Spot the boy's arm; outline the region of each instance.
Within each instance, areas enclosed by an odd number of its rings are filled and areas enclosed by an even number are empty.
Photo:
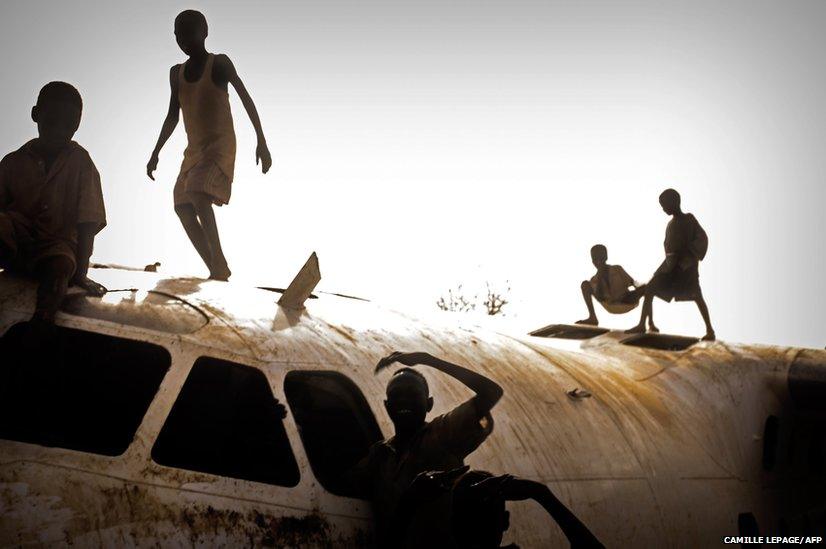
[[[178,72],[180,65],[171,67],[169,76],[171,93],[168,111],[155,147],[147,165],[147,176],[154,181],[153,173],[157,168],[159,152],[172,134],[178,123],[179,119],[180,104],[178,98]]]
[[[475,497],[479,500],[484,500],[490,498],[499,498],[509,501],[518,501],[532,499],[542,506],[558,525],[569,541],[572,548],[605,548],[602,544],[578,518],[560,501],[556,497],[547,486],[539,482],[506,475],[495,477],[489,477],[471,486],[470,489],[476,492]]]
[[[635,288],[640,285],[627,273],[623,267],[619,266],[623,280],[623,283],[626,289],[629,287],[633,287]]]
[[[502,396],[504,391],[500,385],[486,377],[470,370],[435,357],[427,353],[421,352],[407,353],[395,352],[380,360],[374,371],[378,372],[396,362],[409,366],[414,366],[420,364],[428,366],[454,377],[476,393],[474,400],[479,418],[486,416]]]
[[[106,293],[107,289],[103,286],[93,281],[87,277],[90,259],[93,249],[94,238],[100,226],[95,223],[80,223],[78,226],[78,233],[76,257],[76,268],[72,283],[86,290],[90,295],[101,296]]]
[[[546,485],[534,482],[532,499],[539,503],[557,523],[569,541],[572,548],[604,548],[604,546],[590,531],[565,505],[560,502]]]
[[[254,127],[257,137],[256,160],[256,166],[260,161],[262,168],[262,172],[267,174],[272,163],[271,155],[267,146],[266,141],[257,110],[255,105],[229,57],[224,54],[220,54],[215,58],[219,65],[219,68],[236,91]]]

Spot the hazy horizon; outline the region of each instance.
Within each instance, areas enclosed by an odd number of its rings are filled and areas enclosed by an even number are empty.
[[[0,35],[3,74],[0,154],[7,154],[37,134],[28,114],[40,87],[51,79],[74,83],[84,97],[84,117],[75,139],[89,151],[101,173],[109,223],[97,240],[93,261],[140,266],[160,260],[162,272],[206,276],[206,271],[187,239],[172,209],[172,190],[186,141],[181,124],[162,152],[154,183],[144,173],[168,105],[168,67],[185,60],[171,32],[175,14],[188,7],[203,11],[211,26],[206,48],[230,55],[258,108],[275,164],[266,176],[254,164],[255,133],[236,95],[230,91],[238,145],[232,200],[216,214],[234,282],[285,286],[313,250],[319,254],[323,289],[362,296],[403,311],[436,311],[436,299],[461,282],[470,288],[510,281],[512,302],[504,309],[514,325],[525,330],[554,322],[572,322],[586,316],[578,284],[593,274],[588,248],[599,241],[609,247],[609,262],[622,264],[635,279],[646,280],[661,261],[666,217],[657,203],[658,192],[669,186],[681,191],[685,210],[694,213],[710,235],[709,253],[699,272],[717,334],[721,340],[817,347],[826,345],[826,295],[823,218],[826,126],[825,2],[535,2],[515,0],[440,2],[386,1],[185,2],[48,2],[11,0],[1,4]],[[657,302],[654,316],[663,332],[701,335],[703,326],[695,305]],[[603,325],[630,328],[639,311],[618,317],[596,308]]]

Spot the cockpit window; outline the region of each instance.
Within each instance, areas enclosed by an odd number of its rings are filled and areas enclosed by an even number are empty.
[[[312,470],[322,486],[334,494],[346,496],[356,496],[342,481],[344,476],[368,451],[371,445],[383,437],[374,416],[363,394],[348,377],[333,371],[291,371],[285,377],[285,394],[299,430]]]
[[[285,408],[275,399],[264,373],[255,368],[213,358],[201,357],[194,364],[152,450],[152,459],[162,465],[282,486],[295,486],[299,480],[299,471],[283,423]]]
[[[55,326],[38,326],[27,323],[20,323],[11,327],[0,339],[0,438],[113,456],[122,454],[129,445],[171,362],[169,353],[162,347],[148,343]]]

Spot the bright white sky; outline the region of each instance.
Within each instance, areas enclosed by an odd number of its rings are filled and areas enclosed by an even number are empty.
[[[231,95],[239,146],[232,200],[217,216],[235,282],[285,286],[313,249],[319,253],[324,289],[363,296],[404,311],[433,311],[437,297],[458,283],[479,287],[486,280],[513,287],[507,313],[520,330],[584,317],[578,282],[592,274],[588,250],[596,241],[607,244],[611,262],[623,264],[634,277],[645,280],[661,260],[666,217],[657,205],[658,192],[671,185],[682,192],[685,209],[694,213],[710,234],[710,250],[700,276],[720,339],[823,347],[826,342],[824,231],[823,219],[826,127],[825,2],[534,2],[507,0],[462,2],[297,0],[277,2],[66,2],[6,1],[0,6],[1,88],[0,151],[12,151],[36,133],[27,115],[41,85],[57,78],[76,84],[85,99],[84,120],[75,139],[89,150],[103,177],[109,224],[97,241],[94,261],[138,265],[159,261],[166,273],[206,275],[174,214],[171,195],[185,143],[181,126],[163,151],[155,184],[143,174],[168,104],[168,67],[185,59],[173,40],[173,18],[182,8],[201,8],[211,25],[207,48],[231,56],[258,107],[276,164],[263,177],[254,164],[254,132],[235,94]],[[694,305],[655,303],[659,327],[670,332],[700,334],[703,326]],[[601,314],[609,326],[632,326],[637,317]]]

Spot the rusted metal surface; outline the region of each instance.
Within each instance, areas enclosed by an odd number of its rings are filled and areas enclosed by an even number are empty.
[[[169,294],[153,290],[146,291],[129,289],[109,291],[101,298],[91,298],[82,293],[74,293],[65,299],[60,309],[72,315],[113,322],[130,326],[141,327],[169,333],[193,333],[204,327],[209,322],[209,317],[197,308]]]
[[[151,342],[168,348],[173,363],[127,452],[114,458],[0,440],[0,540],[3,544],[60,542],[93,545],[200,546],[227,544],[310,547],[362,546],[370,541],[370,512],[365,502],[333,495],[322,488],[314,478],[292,416],[284,422],[302,476],[297,487],[285,488],[165,467],[151,461],[150,450],[194,360],[205,355],[249,365],[264,370],[275,396],[284,403],[283,378],[290,370],[333,370],[349,376],[363,391],[385,436],[393,431],[382,405],[388,374],[372,375],[376,360],[394,350],[421,350],[476,369],[500,383],[507,392],[494,411],[494,434],[468,459],[471,466],[548,482],[552,489],[608,546],[698,546],[718,544],[723,535],[737,535],[737,515],[752,511],[765,532],[772,532],[784,514],[801,512],[791,491],[806,489],[805,507],[826,484],[823,476],[807,475],[788,482],[762,468],[763,428],[768,415],[787,417],[792,406],[786,377],[800,350],[701,342],[678,352],[621,345],[622,336],[612,331],[582,343],[496,333],[457,325],[454,317],[435,317],[426,321],[379,308],[369,303],[322,294],[300,311],[282,310],[271,292],[220,282],[191,279],[166,279],[155,274],[105,270],[92,275],[110,288],[158,289],[182,298],[208,315],[210,321],[190,334],[60,313],[60,325]],[[566,546],[560,531],[535,505],[520,503],[511,505],[511,528],[506,539],[527,547]],[[30,282],[0,278],[0,333],[31,314],[35,297]],[[453,380],[423,368],[435,399],[434,414],[441,413],[470,397],[469,391]],[[806,365],[817,368],[826,366],[826,351],[806,351]],[[161,303],[150,305],[155,318],[180,312]],[[573,400],[566,393],[579,387],[592,397]]]

